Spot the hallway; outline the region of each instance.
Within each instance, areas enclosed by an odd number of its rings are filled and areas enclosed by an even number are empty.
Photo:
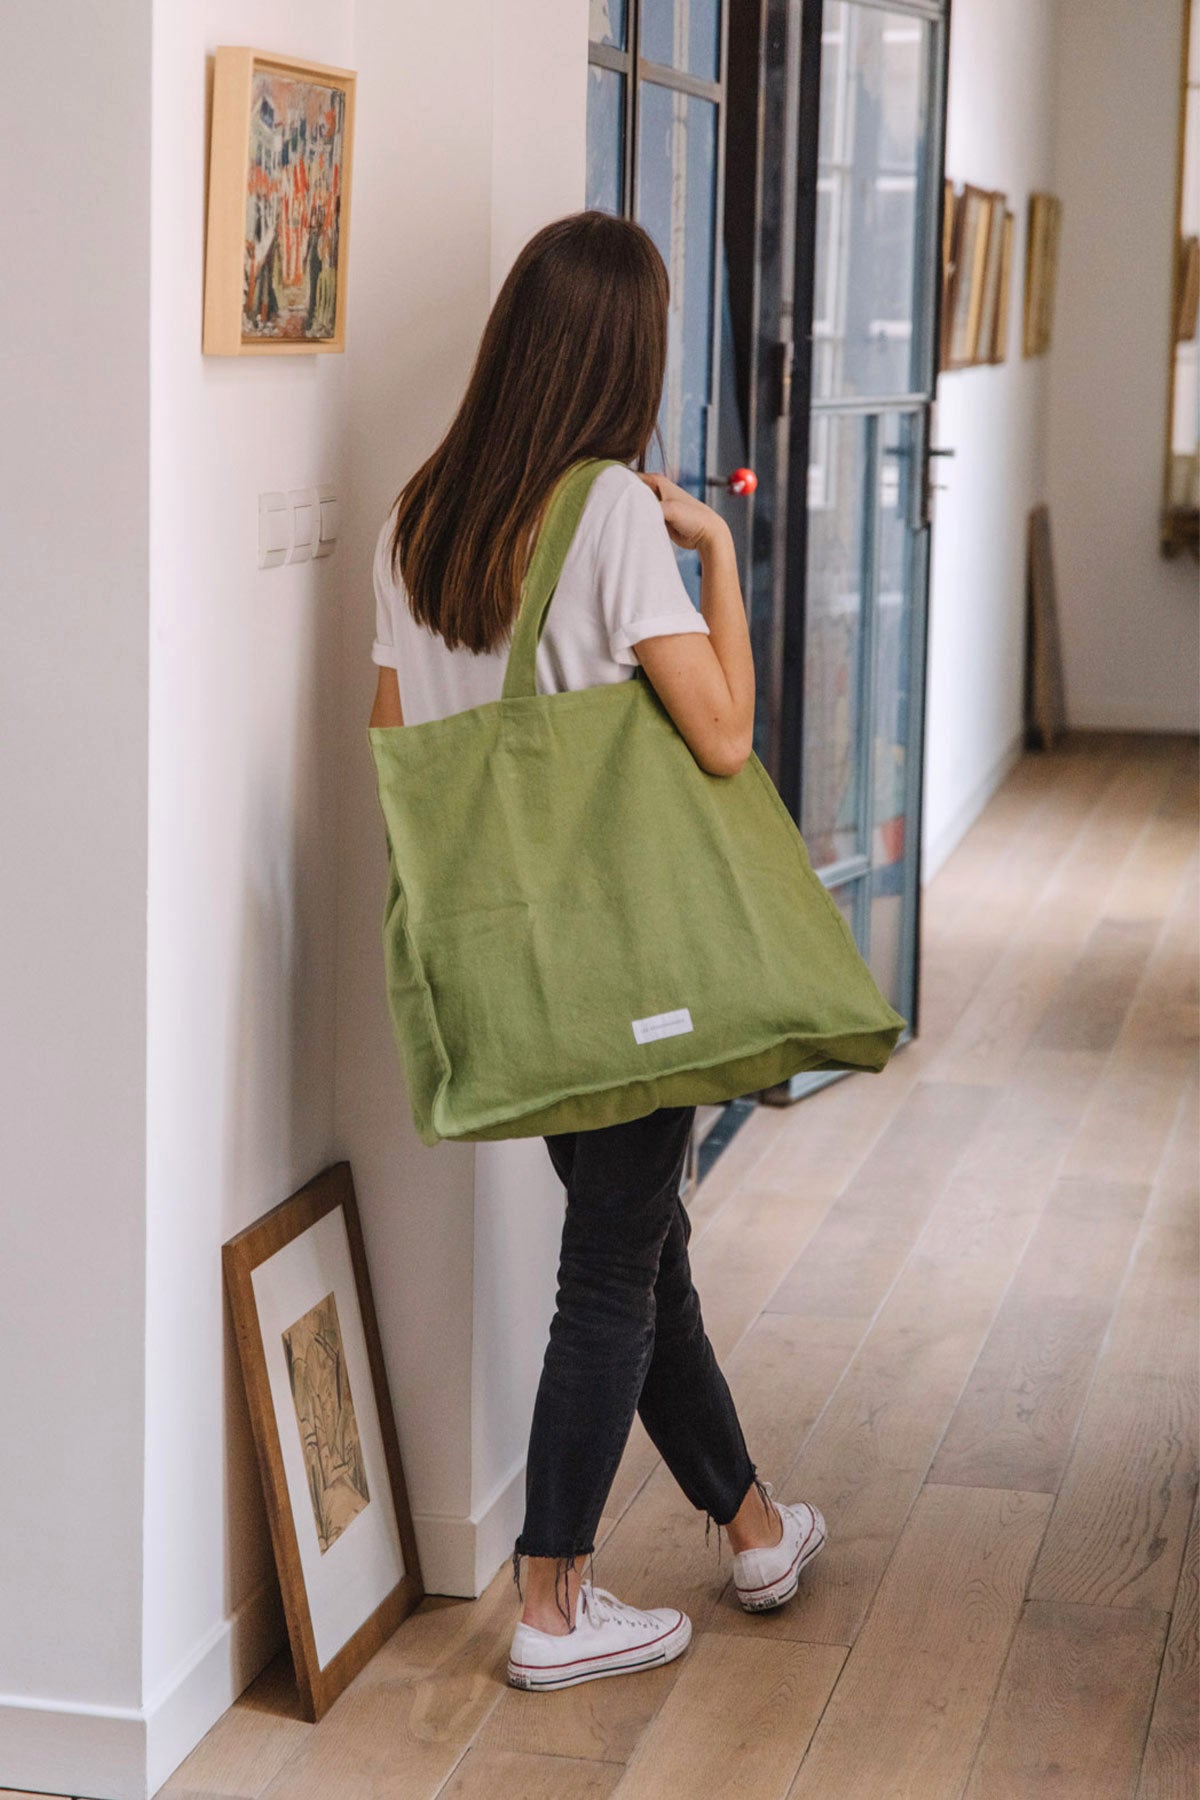
[[[791,1605],[767,1619],[743,1615],[728,1592],[729,1553],[678,1492],[637,1426],[619,1471],[595,1557],[595,1580],[636,1604],[681,1604],[697,1630],[689,1653],[668,1668],[548,1696],[519,1694],[502,1683],[515,1597],[507,1564],[478,1601],[427,1599],[315,1728],[299,1721],[286,1655],[274,1662],[159,1791],[175,1800],[509,1800],[590,1800],[611,1794],[673,1800],[735,1792],[759,1800],[992,1800],[1074,1795],[1094,1800],[1156,1800],[1195,1793],[1196,1559],[1197,766],[1193,739],[1075,732],[1054,754],[1024,756],[924,893],[921,1034],[877,1077],[846,1078],[792,1109],[758,1108],[695,1194],[693,1258],[710,1336],[727,1367],[757,1463],[783,1499],[810,1497],[825,1511],[832,1539]]]

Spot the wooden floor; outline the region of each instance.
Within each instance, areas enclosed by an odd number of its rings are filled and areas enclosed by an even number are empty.
[[[696,1627],[690,1651],[667,1668],[550,1695],[518,1694],[502,1681],[515,1600],[507,1565],[478,1602],[428,1600],[315,1728],[300,1722],[284,1658],[269,1667],[160,1791],[174,1800],[452,1800],[582,1800],[611,1795],[686,1800],[737,1794],[755,1800],[1195,1800],[1197,1788],[1197,757],[1191,740],[1076,733],[1055,754],[1024,757],[924,894],[921,1035],[880,1075],[845,1078],[793,1109],[758,1109],[695,1193],[693,1259],[709,1332],[731,1379],[755,1461],[783,1498],[811,1497],[826,1513],[831,1541],[792,1603],[774,1615],[747,1617],[730,1597],[729,1563],[636,1428],[611,1495],[595,1560],[596,1580],[634,1603],[684,1605]]]

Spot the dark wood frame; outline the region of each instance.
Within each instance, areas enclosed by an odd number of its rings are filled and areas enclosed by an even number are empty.
[[[298,1687],[305,1718],[315,1723],[425,1595],[349,1162],[342,1161],[330,1167],[222,1246],[223,1267],[242,1368]],[[253,1270],[340,1206],[343,1213],[406,1574],[323,1669],[318,1665],[316,1648],[252,1282]]]

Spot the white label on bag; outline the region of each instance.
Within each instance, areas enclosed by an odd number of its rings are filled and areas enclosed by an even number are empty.
[[[690,1013],[686,1007],[631,1021],[635,1038],[640,1045],[662,1038],[689,1033],[694,1029]]]

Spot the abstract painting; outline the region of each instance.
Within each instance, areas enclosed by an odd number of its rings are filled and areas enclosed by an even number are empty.
[[[286,62],[249,49],[221,48],[215,56],[205,296],[204,350],[214,354],[296,353],[343,349],[355,76],[350,72],[313,64]]]
[[[319,1544],[322,1555],[368,1503],[370,1496],[338,1319],[335,1293],[330,1292],[281,1334],[305,1462]]]
[[[250,130],[246,187],[245,274],[243,289],[243,337],[307,340],[331,339],[335,333],[341,192],[345,136],[345,93],[335,87],[255,68],[252,79]]]

